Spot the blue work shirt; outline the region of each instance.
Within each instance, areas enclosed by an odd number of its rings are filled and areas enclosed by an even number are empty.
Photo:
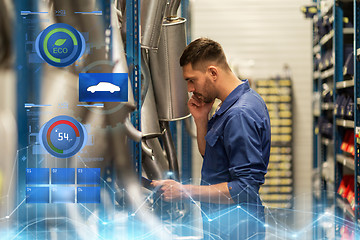
[[[236,204],[248,203],[261,204],[261,201],[258,195],[260,185],[264,183],[264,176],[266,173],[269,160],[271,139],[271,131],[269,114],[266,105],[261,97],[254,90],[250,88],[248,80],[243,80],[243,82],[230,93],[219,109],[208,122],[208,131],[205,137],[206,143],[205,153],[201,172],[202,178],[201,185],[210,185],[224,182],[228,182],[228,188],[231,196]],[[202,203],[202,208],[207,212],[221,209],[214,207],[214,204]]]
[[[244,80],[242,84],[235,88],[228,96],[217,111],[208,122],[208,131],[205,137],[206,145],[202,169],[202,185],[210,185],[227,182],[230,194],[235,204],[240,204],[240,209],[232,205],[201,202],[203,220],[203,227],[204,239],[214,239],[214,236],[225,239],[265,239],[264,214],[264,209],[258,195],[260,186],[264,182],[270,155],[271,133],[269,114],[266,106],[263,100],[255,91],[251,89],[247,80]]]

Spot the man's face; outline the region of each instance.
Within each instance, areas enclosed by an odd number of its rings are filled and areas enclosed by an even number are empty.
[[[184,78],[187,82],[188,92],[192,92],[197,99],[206,103],[211,103],[216,97],[216,92],[213,83],[210,78],[207,74],[207,72],[203,72],[198,70],[193,69],[191,64],[190,63],[184,66],[183,67],[183,76]]]

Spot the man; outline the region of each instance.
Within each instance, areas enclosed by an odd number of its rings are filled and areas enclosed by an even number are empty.
[[[189,92],[194,93],[188,102],[188,106],[196,124],[198,148],[204,159],[201,173],[202,177],[201,186],[185,185],[172,180],[152,181],[154,186],[162,185],[163,197],[165,201],[174,201],[184,199],[189,199],[201,202],[201,207],[203,215],[203,225],[205,238],[218,239],[263,239],[265,234],[264,223],[264,210],[258,193],[260,185],[264,183],[264,176],[267,170],[270,152],[270,121],[268,111],[263,100],[255,91],[251,89],[247,80],[241,82],[229,68],[223,49],[218,42],[204,38],[200,38],[187,45],[180,59],[184,78],[187,82]],[[223,102],[209,121],[208,114],[216,97]]]

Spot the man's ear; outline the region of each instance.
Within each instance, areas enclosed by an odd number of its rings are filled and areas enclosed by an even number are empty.
[[[217,67],[213,66],[209,66],[208,68],[208,72],[211,78],[214,78],[212,79],[216,80],[218,76],[218,71]]]

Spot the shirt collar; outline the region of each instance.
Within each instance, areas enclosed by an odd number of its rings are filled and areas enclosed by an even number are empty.
[[[242,82],[242,84],[241,84],[234,89],[227,97],[223,103],[222,103],[220,108],[215,113],[213,116],[213,117],[222,115],[225,112],[239,99],[242,95],[250,89],[250,87],[249,83],[247,79],[243,80],[241,80]]]

